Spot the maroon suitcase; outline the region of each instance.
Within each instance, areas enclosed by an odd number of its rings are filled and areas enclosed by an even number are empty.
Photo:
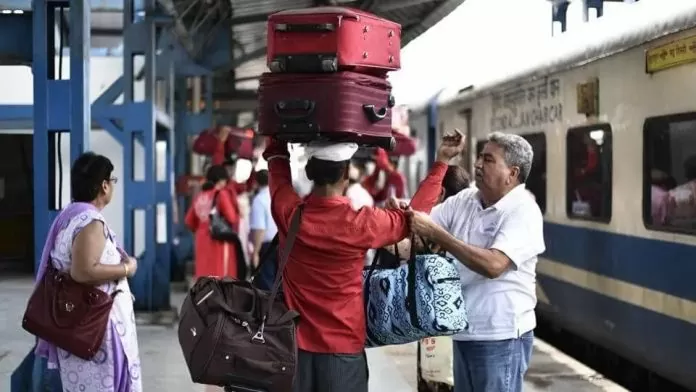
[[[333,72],[340,70],[349,70],[382,75],[389,71],[400,69],[401,28],[399,24],[360,10],[341,7],[317,7],[277,12],[269,16],[268,25],[267,65],[272,72],[302,73]]]
[[[297,143],[325,140],[338,142],[347,141],[369,146],[378,146],[390,150],[394,147],[395,141],[392,135],[391,112],[394,103],[389,82],[384,78],[352,72],[345,72],[317,74],[282,74],[266,73],[261,76],[259,91],[259,132],[263,135],[272,136],[280,140]]]

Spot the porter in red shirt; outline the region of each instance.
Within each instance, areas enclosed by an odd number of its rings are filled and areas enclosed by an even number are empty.
[[[287,305],[300,313],[297,336],[299,349],[313,353],[338,354],[363,353],[366,333],[366,322],[364,310],[362,272],[366,251],[396,243],[409,235],[408,221],[403,211],[364,207],[355,212],[348,198],[341,196],[320,196],[314,191],[304,199],[304,208],[300,228],[286,268],[283,274],[283,287]],[[270,142],[263,156],[268,160],[272,214],[278,228],[281,250],[285,239],[293,213],[303,201],[293,189],[286,143]],[[414,209],[429,212],[438,199],[443,178],[448,167],[445,162],[436,162],[410,203]],[[340,146],[335,145],[322,151],[316,148],[313,157],[329,163],[348,161],[356,150],[357,144],[348,155]],[[347,185],[347,164],[344,184]]]

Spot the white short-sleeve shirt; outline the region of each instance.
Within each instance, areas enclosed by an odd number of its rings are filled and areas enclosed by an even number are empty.
[[[536,272],[537,256],[545,251],[542,214],[535,201],[526,190],[524,185],[519,185],[492,206],[484,208],[479,197],[479,191],[474,188],[466,189],[448,199],[432,211],[431,215],[434,221],[459,240],[476,247],[501,250],[512,260],[513,266],[496,279],[489,279],[472,271],[462,263],[458,264],[470,325],[468,332],[454,336],[454,340],[469,340],[490,341],[516,338],[536,327],[535,309],[536,303]]]

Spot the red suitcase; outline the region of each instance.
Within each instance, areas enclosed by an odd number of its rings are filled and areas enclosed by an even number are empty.
[[[384,78],[358,73],[345,71],[344,72],[317,74],[282,74],[264,73],[260,79],[259,96],[259,132],[263,135],[275,137],[280,140],[297,143],[305,143],[318,140],[355,142],[361,145],[378,146],[390,150],[394,147],[395,141],[392,135],[391,112],[394,103],[389,82]]]
[[[400,69],[401,25],[360,10],[341,7],[317,7],[277,12],[269,16],[268,25],[267,65],[272,72],[304,73],[333,72],[340,70],[348,70],[385,75],[388,71]]]
[[[225,148],[225,155],[228,156],[234,155],[238,158],[251,160],[253,157],[253,139],[254,133],[250,130],[245,130],[235,127],[231,127],[231,131],[226,141]],[[192,149],[194,153],[206,156],[213,156],[220,142],[218,136],[218,127],[207,129],[201,132],[196,138],[193,143]]]

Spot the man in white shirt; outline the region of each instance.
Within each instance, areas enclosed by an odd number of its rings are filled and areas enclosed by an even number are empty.
[[[534,309],[536,304],[535,273],[538,255],[545,251],[542,214],[535,201],[526,190],[524,184],[531,170],[533,154],[531,145],[521,136],[497,132],[491,134],[475,165],[476,188],[467,189],[448,199],[429,215],[414,211],[410,213],[412,231],[438,244],[459,262],[463,294],[466,302],[470,324],[469,331],[454,337],[454,364],[455,392],[522,392],[523,378],[532,355],[533,330],[536,326]]]
[[[273,239],[277,233],[277,227],[271,215],[271,201],[268,183],[268,170],[260,170],[255,173],[258,186],[258,191],[252,202],[250,216],[250,222],[251,240],[253,244],[252,268],[259,268],[260,256],[266,254],[268,249],[271,245]],[[269,289],[275,277],[277,268],[277,256],[274,250],[266,260],[262,260],[264,263],[258,277],[258,287],[265,289]]]

